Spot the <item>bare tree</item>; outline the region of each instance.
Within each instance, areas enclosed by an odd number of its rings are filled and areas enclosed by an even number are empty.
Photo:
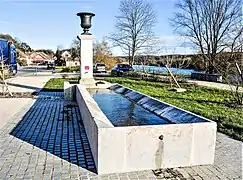
[[[72,58],[74,58],[78,57],[79,59],[80,55],[80,41],[76,38],[72,41],[71,48],[71,52]]]
[[[56,58],[56,62],[55,63],[59,66],[63,66],[65,61],[62,59],[62,50],[64,49],[62,45],[58,45],[57,48],[55,55]]]
[[[209,73],[215,72],[215,64],[220,53],[221,52],[228,50],[229,44],[233,44],[238,39],[240,34],[242,34],[242,24],[240,27],[242,17],[241,0],[179,0],[176,5],[177,11],[171,21],[177,33],[190,39],[195,46],[199,50],[200,56],[206,64],[207,69]],[[234,27],[239,27],[240,31],[237,29]],[[236,29],[239,33],[235,33]]]
[[[152,4],[144,0],[121,0],[119,10],[120,15],[116,17],[115,33],[111,34],[110,38],[113,42],[113,46],[119,46],[123,52],[125,52],[129,57],[129,62],[132,66],[135,57],[139,50],[143,49],[145,47],[150,43],[154,36],[152,30],[156,23],[156,14],[152,6]]]
[[[93,48],[94,50],[93,49],[94,55],[94,62],[98,63],[99,62],[103,62],[106,66],[109,70],[110,69],[115,65],[113,64],[117,63],[117,59],[116,58],[112,56],[112,52],[108,42],[104,37],[101,42],[97,41],[94,44]]]
[[[156,50],[155,46],[148,46],[144,48],[143,49],[142,51],[138,53],[139,57],[137,59],[136,57],[136,62],[142,66],[142,73],[143,71],[142,77],[143,79],[143,75],[147,76],[148,75],[147,72],[148,74],[146,67],[145,69],[145,65],[149,64],[153,59],[154,61],[154,57],[153,57],[157,52],[157,48]]]
[[[93,46],[94,52],[94,59],[97,61],[101,60],[101,58],[100,60],[101,56],[112,56],[112,53],[108,43],[105,39],[104,40],[103,38],[101,42],[96,41],[94,44],[94,48]]]
[[[231,45],[230,43],[228,48],[230,51],[223,53],[220,54],[221,57],[218,58],[217,66],[215,66],[219,72],[223,74],[224,79],[229,86],[231,90],[232,97],[232,101],[236,107],[243,107],[243,56],[243,36],[242,32],[240,36],[239,34],[239,38],[236,36],[234,37],[237,37]],[[239,27],[238,30],[238,34],[240,33],[241,29]],[[236,33],[237,35],[237,30]]]

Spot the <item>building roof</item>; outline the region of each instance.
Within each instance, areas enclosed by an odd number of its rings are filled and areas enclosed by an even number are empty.
[[[66,56],[71,56],[71,53],[69,51],[66,51],[62,52],[61,56],[65,57]]]
[[[47,55],[45,53],[41,52],[34,52],[30,54],[30,58],[34,59],[38,58],[36,59],[49,59]]]
[[[34,52],[30,54],[30,58],[34,61],[43,61],[49,59],[49,58],[44,55],[43,54],[43,53],[38,52]]]

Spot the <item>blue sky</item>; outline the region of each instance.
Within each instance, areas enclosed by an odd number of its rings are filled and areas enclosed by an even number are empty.
[[[86,11],[93,11],[96,15],[92,21],[92,26],[91,31],[96,40],[100,40],[105,36],[114,31],[115,17],[118,14],[119,0],[0,0],[0,33],[8,33],[14,37],[18,37],[22,41],[27,42],[32,48],[37,49],[43,48],[56,50],[57,46],[61,45],[65,48],[70,47],[73,39],[82,32],[80,25],[80,20],[76,15],[77,12]],[[182,53],[189,53],[193,50],[189,48],[181,47],[173,47],[178,46],[184,41],[178,39],[170,25],[168,19],[173,15],[174,9],[174,4],[175,0],[147,0],[153,4],[158,16],[158,22],[154,30],[155,34],[161,38],[163,43],[160,45],[164,47],[160,54],[166,54],[175,52]],[[116,55],[121,55],[121,51],[117,48],[113,48],[113,53]]]

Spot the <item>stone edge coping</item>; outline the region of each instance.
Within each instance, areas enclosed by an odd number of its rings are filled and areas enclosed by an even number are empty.
[[[110,121],[105,115],[99,107],[98,105],[84,86],[80,85],[76,85],[77,90],[81,95],[89,112],[96,124],[98,128],[114,128],[114,126]],[[82,113],[82,110],[81,111]]]

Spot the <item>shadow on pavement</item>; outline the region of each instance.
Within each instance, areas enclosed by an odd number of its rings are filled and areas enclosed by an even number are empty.
[[[47,92],[45,93],[52,92],[63,92],[63,89],[53,89],[47,88],[43,88],[42,87],[41,92]]]
[[[63,92],[40,92],[36,101],[33,105],[24,116],[22,119],[11,132],[10,134],[17,138],[22,140],[39,148],[45,151],[47,151],[69,162],[77,165],[88,170],[96,173],[95,163],[94,162],[89,144],[79,110],[77,104],[73,102],[68,102],[63,99]]]
[[[41,89],[42,88],[31,86],[19,84],[8,82],[7,83],[8,85],[22,88],[35,90],[36,91],[40,91]],[[0,82],[1,85],[3,83],[1,82]]]

